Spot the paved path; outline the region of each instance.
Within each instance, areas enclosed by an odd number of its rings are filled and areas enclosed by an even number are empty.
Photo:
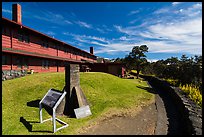
[[[155,98],[155,102],[147,106],[143,107],[140,113],[133,117],[128,116],[126,117],[115,117],[99,122],[97,125],[91,126],[83,131],[78,134],[87,135],[182,135],[184,131],[182,131],[182,124],[180,121],[179,115],[175,105],[169,96],[165,94],[165,91],[163,91],[158,87],[153,86],[150,82],[149,84],[154,90]]]
[[[156,123],[157,115],[155,102],[151,104],[142,108],[141,112],[136,115],[137,116],[131,117],[130,116],[124,117],[116,117],[100,122],[96,125],[92,127],[87,129],[82,133],[79,134],[84,135],[154,135]]]

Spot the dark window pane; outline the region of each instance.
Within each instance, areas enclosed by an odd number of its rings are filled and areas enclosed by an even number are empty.
[[[18,40],[22,42],[23,42],[23,34],[22,30],[19,30],[18,33]]]
[[[25,42],[28,43],[30,42],[30,40],[28,35],[25,35],[24,38]]]
[[[49,69],[49,62],[50,61],[46,60],[46,68]]]
[[[18,57],[16,59],[16,63],[18,68],[22,68],[22,58]]]
[[[28,69],[28,60],[29,59],[25,58],[23,60],[23,66]]]
[[[2,55],[2,65],[6,65],[7,64],[7,60],[6,55]]]
[[[2,28],[2,34],[6,34],[6,29],[3,25]]]

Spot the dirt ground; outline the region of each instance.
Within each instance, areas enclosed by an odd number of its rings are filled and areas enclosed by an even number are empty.
[[[96,125],[92,126],[89,127],[83,130],[83,132],[80,132],[79,135],[154,135],[157,121],[157,112],[155,102],[152,103],[146,106],[141,107],[141,109],[139,113],[134,116],[127,116],[129,115],[123,116],[115,116],[104,120],[97,123]]]

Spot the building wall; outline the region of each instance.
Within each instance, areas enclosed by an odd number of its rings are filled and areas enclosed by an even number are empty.
[[[45,36],[41,36],[40,34],[36,33],[24,28],[25,27],[12,26],[12,24],[7,24],[3,21],[2,30],[2,47],[9,48],[16,50],[20,50],[22,51],[35,53],[57,57],[59,57],[67,59],[72,59],[78,61],[84,60],[89,61],[96,62],[96,56],[92,56],[92,55],[75,48],[58,41],[53,40]],[[64,61],[47,59],[22,55],[13,54],[9,53],[3,52],[4,56],[6,56],[7,64],[2,64],[2,70],[14,70],[29,69],[33,69],[34,71],[41,72],[57,72],[64,71]],[[18,58],[26,58],[22,60],[24,60],[28,62],[28,67],[18,67],[18,62],[19,64]],[[29,42],[19,40],[19,31],[20,32],[25,35],[22,36],[28,36],[29,40]],[[49,60],[49,68],[47,69],[42,68],[42,60]],[[43,43],[48,45],[48,47],[44,46],[42,46]]]
[[[65,70],[64,66],[64,62],[59,60],[48,59],[35,57],[25,56],[14,54],[3,53],[2,56],[2,57],[6,57],[6,63],[3,63],[2,66],[2,70],[29,70],[33,69],[36,72],[61,72]],[[47,61],[49,62],[48,67],[43,67],[43,61]]]
[[[102,72],[112,74],[112,75],[124,77],[125,71],[125,69],[122,64],[105,63],[95,63],[93,64],[86,64],[90,67],[90,71],[93,72]]]
[[[117,76],[121,75],[122,68],[121,67],[121,66],[116,65],[118,66],[112,65],[108,65],[108,71],[109,73]]]

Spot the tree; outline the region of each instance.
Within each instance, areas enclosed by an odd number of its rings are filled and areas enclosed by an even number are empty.
[[[140,46],[134,46],[132,50],[129,54],[128,59],[130,60],[131,64],[132,65],[134,66],[137,72],[137,78],[138,80],[140,69],[141,71],[141,66],[145,64],[147,61],[145,57],[147,56],[143,53],[148,52],[148,47],[146,45],[142,45]]]

